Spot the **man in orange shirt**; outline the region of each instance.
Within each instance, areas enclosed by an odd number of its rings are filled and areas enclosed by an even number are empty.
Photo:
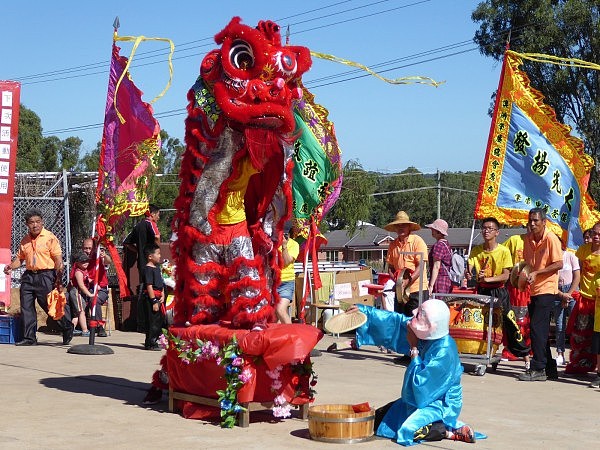
[[[417,308],[419,304],[419,293],[421,291],[422,301],[428,300],[429,296],[428,282],[427,273],[425,269],[425,263],[428,258],[428,252],[427,247],[424,241],[420,236],[411,234],[411,231],[415,231],[420,229],[419,225],[411,221],[407,213],[402,210],[396,214],[395,220],[383,227],[389,231],[396,232],[398,236],[389,246],[387,257],[388,270],[392,275],[407,268],[409,274],[407,279],[405,285],[410,293],[408,301],[402,306],[399,302],[403,299],[397,299],[396,305],[396,312],[402,313],[410,317],[413,315],[413,310]],[[422,281],[419,280],[421,270],[422,268]]]
[[[62,254],[59,240],[54,234],[44,228],[42,213],[36,209],[31,209],[25,215],[25,222],[29,231],[21,241],[18,253],[11,263],[4,268],[5,275],[20,267],[25,260],[26,269],[21,278],[20,295],[20,301],[24,327],[23,340],[16,342],[16,346],[31,346],[37,344],[36,334],[37,330],[37,315],[35,307],[36,300],[43,310],[48,313],[47,295],[56,287],[60,287],[63,269]],[[67,314],[57,322],[63,331],[63,345],[69,344],[73,336],[73,326]]]
[[[531,345],[533,354],[530,369],[517,378],[522,381],[546,381],[548,375],[552,378],[557,377],[555,367],[551,374],[546,372],[547,363],[555,363],[552,357],[548,340],[550,325],[550,317],[558,292],[558,272],[563,267],[562,247],[559,238],[553,233],[546,229],[546,212],[540,208],[530,209],[528,221],[528,232],[525,237],[524,242],[523,256],[525,261],[530,267],[530,274],[526,277],[530,287],[531,299],[529,307],[531,338]]]

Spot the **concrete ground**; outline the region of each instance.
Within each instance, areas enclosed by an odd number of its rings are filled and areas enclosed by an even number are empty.
[[[142,350],[143,334],[114,331],[108,338],[98,338],[96,342],[114,349],[114,355],[93,356],[68,354],[59,335],[38,334],[39,345],[35,347],[18,347],[0,344],[0,404],[4,410],[0,422],[0,448],[4,449],[167,448],[221,449],[312,448],[345,448],[351,445],[327,444],[310,440],[307,422],[294,417],[281,421],[274,420],[270,411],[252,413],[250,427],[225,430],[215,424],[189,420],[168,411],[166,395],[161,403],[150,407],[141,406],[141,402],[161,354]],[[523,370],[521,362],[501,362],[495,374],[489,371],[483,376],[463,375],[464,403],[461,419],[489,437],[474,444],[480,449],[501,449],[514,448],[557,449],[596,448],[598,439],[596,433],[600,425],[600,390],[586,387],[592,375],[565,376],[559,367],[560,380],[556,381],[526,383],[516,381],[515,376]],[[318,375],[316,403],[361,403],[367,401],[376,408],[399,396],[405,367],[393,363],[394,355],[383,354],[375,347],[365,347],[359,351],[347,350],[314,358],[314,368]],[[376,438],[370,441],[351,446],[360,449],[400,448],[390,440]],[[470,448],[473,444],[443,441],[438,443],[422,444],[422,448]],[[325,336],[316,348],[324,350],[334,341],[344,344],[350,338]],[[87,338],[75,337],[72,344],[87,343]]]

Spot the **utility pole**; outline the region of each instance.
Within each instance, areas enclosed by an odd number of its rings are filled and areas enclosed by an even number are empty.
[[[438,168],[437,170],[437,219],[441,219],[441,178],[440,173]]]

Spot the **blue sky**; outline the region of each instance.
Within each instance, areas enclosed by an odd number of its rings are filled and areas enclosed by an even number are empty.
[[[481,55],[472,40],[476,27],[469,17],[479,1],[462,0],[311,0],[303,2],[243,1],[212,2],[188,1],[58,1],[7,2],[1,6],[3,46],[0,79],[22,81],[21,102],[40,116],[45,135],[82,137],[84,151],[90,151],[101,138],[104,113],[114,17],[119,16],[121,26],[118,34],[171,38],[176,45],[173,85],[163,98],[153,105],[161,126],[172,136],[183,138],[186,95],[198,75],[198,67],[204,55],[216,46],[212,37],[236,15],[252,27],[261,19],[275,20],[284,28],[290,25],[291,43],[374,67],[393,60],[397,62],[379,66],[386,77],[427,76],[446,83],[437,88],[421,85],[391,85],[360,73],[347,74],[352,69],[338,64],[313,58],[313,68],[304,77],[304,82],[316,97],[316,101],[327,108],[334,123],[344,160],[356,159],[367,169],[390,173],[414,166],[424,172],[481,170],[490,126],[489,110],[491,93],[497,88],[500,64]],[[164,44],[148,43],[140,46],[131,71],[134,80],[149,101],[161,91],[169,77]],[[121,43],[123,56],[129,54],[131,43]],[[68,133],[56,130],[79,128]]]

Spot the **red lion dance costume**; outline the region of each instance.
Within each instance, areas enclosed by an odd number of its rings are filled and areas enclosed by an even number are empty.
[[[310,363],[309,353],[323,335],[321,331],[307,324],[274,324],[274,309],[283,261],[280,250],[284,224],[292,215],[292,173],[297,141],[300,135],[293,112],[294,102],[303,99],[300,78],[312,65],[309,48],[281,45],[279,26],[270,21],[261,21],[255,29],[241,24],[241,18],[235,17],[214,39],[222,47],[207,54],[201,64],[200,75],[188,94],[188,116],[186,120],[186,150],[183,156],[180,173],[181,183],[173,229],[178,234],[173,246],[176,269],[174,325],[169,328],[170,333],[198,348],[198,340],[209,341],[222,348],[237,339],[246,379],[235,395],[239,403],[277,401],[297,405],[306,404],[314,399],[309,385],[310,371],[296,375],[294,370]],[[214,399],[231,388],[224,381],[225,373],[221,363],[210,360],[184,364],[173,342],[169,342],[167,352],[161,361],[162,369],[155,372],[151,388],[144,402],[160,399],[162,389],[171,388],[171,393],[181,392]],[[206,418],[213,413],[210,405],[185,400],[183,410],[185,417]],[[222,416],[231,412],[225,401],[220,406]]]
[[[278,248],[284,223],[291,215],[291,174],[295,124],[293,113],[293,101],[301,99],[300,77],[311,67],[310,49],[297,46],[282,46],[279,26],[270,21],[261,21],[255,29],[241,24],[241,18],[235,17],[214,39],[222,48],[208,52],[201,65],[200,75],[188,94],[188,117],[186,121],[186,149],[182,160],[180,193],[176,201],[175,229],[178,238],[174,246],[177,268],[175,323],[205,324],[231,320],[233,327],[246,328],[260,327],[273,320],[280,265]]]

